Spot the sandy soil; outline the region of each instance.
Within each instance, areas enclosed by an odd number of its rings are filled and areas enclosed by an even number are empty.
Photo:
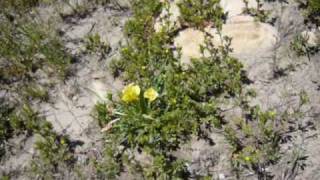
[[[257,98],[253,100],[252,104],[259,104],[265,109],[274,108],[281,112],[297,106],[300,91],[305,90],[310,98],[310,102],[305,109],[307,116],[294,122],[293,126],[305,126],[306,130],[298,130],[289,134],[292,140],[283,144],[281,150],[283,157],[279,164],[270,167],[269,169],[276,179],[285,179],[284,174],[291,166],[287,161],[295,151],[301,151],[308,158],[302,163],[306,164],[304,171],[300,170],[293,179],[308,179],[313,180],[320,179],[320,160],[318,154],[320,147],[319,139],[320,105],[320,55],[316,54],[309,59],[305,57],[298,57],[288,48],[296,33],[306,33],[308,29],[304,26],[302,17],[293,1],[286,3],[275,2],[266,4],[265,8],[273,11],[271,15],[278,20],[273,24],[255,22],[252,17],[242,14],[242,9],[246,6],[239,0],[222,0],[221,4],[229,15],[227,22],[223,27],[222,34],[232,37],[233,56],[237,57],[244,65],[249,77],[254,82],[247,88],[254,88],[257,93]],[[53,125],[55,130],[60,133],[69,135],[71,139],[83,141],[84,145],[79,148],[78,152],[87,152],[97,149],[96,143],[102,140],[100,131],[90,114],[96,102],[105,100],[105,96],[107,92],[117,93],[122,87],[122,81],[113,79],[106,65],[114,58],[118,56],[121,45],[125,43],[123,32],[123,27],[126,21],[130,16],[130,11],[125,9],[115,9],[111,7],[99,7],[83,18],[75,16],[58,22],[58,26],[63,33],[62,37],[69,50],[77,59],[73,65],[74,73],[67,81],[55,87],[50,93],[52,103],[37,104],[43,114]],[[223,137],[217,132],[213,132],[211,136],[215,143],[213,146],[198,140],[193,140],[178,153],[182,157],[191,161],[190,171],[196,174],[205,174],[209,172],[215,174],[214,179],[236,179],[232,174],[229,161],[231,151]],[[190,58],[196,58],[201,57],[199,45],[203,43],[204,33],[199,30],[188,28],[178,33],[174,41],[176,46],[182,47],[182,63],[190,63]],[[7,171],[18,171],[25,168],[26,164],[32,157],[34,139],[32,138],[23,143],[24,147],[0,166],[0,170]],[[111,52],[103,58],[96,54],[83,54],[84,44],[83,39],[89,34],[99,33],[103,40],[110,44]],[[291,65],[296,66],[295,70],[286,70],[283,76],[275,77],[275,67],[286,69]],[[179,14],[175,6],[169,8],[174,14],[170,20],[173,24],[177,21]],[[43,20],[48,20],[48,12],[55,12],[49,8],[44,10]],[[258,179],[249,172],[244,175],[244,179]],[[162,22],[160,17],[155,27],[159,31]],[[255,0],[249,0],[249,7],[256,7]],[[160,16],[165,16],[169,13],[164,11]],[[215,29],[206,29],[213,34]],[[125,6],[127,2],[123,1],[119,3]],[[20,143],[18,139],[11,143]]]

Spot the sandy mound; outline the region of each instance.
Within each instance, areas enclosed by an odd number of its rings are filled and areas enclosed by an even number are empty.
[[[223,36],[227,36],[232,38],[231,48],[233,49],[233,55],[255,53],[262,53],[269,50],[273,48],[278,38],[278,33],[276,29],[272,26],[265,23],[255,22],[252,17],[248,16],[235,16],[228,21],[223,27],[221,33]],[[182,63],[190,63],[190,58],[197,58],[201,57],[200,49],[200,45],[203,44],[205,35],[203,31],[192,29],[194,28],[189,28],[180,32],[174,41],[176,46],[182,48]],[[216,29],[212,28],[206,28],[206,31],[212,35],[213,35],[213,43],[217,45],[221,45],[221,40],[217,33]]]

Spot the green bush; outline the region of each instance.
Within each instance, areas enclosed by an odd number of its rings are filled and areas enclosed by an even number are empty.
[[[220,6],[219,4],[220,0],[200,0],[196,1],[192,0],[182,0],[178,5],[180,9],[182,22],[185,23],[192,25],[190,26],[199,27],[204,27],[209,24],[212,23],[216,27],[222,28],[221,27],[223,22],[224,16],[223,10]]]
[[[145,1],[135,1],[133,18],[126,25],[126,32],[128,39],[128,44],[121,50],[121,58],[112,62],[111,67],[115,75],[120,75],[125,81],[134,83],[127,86],[120,96],[120,102],[111,96],[108,103],[96,104],[96,117],[102,127],[106,126],[107,131],[106,137],[111,142],[106,144],[110,156],[107,160],[113,159],[113,166],[106,167],[106,172],[111,171],[113,177],[121,172],[123,166],[136,167],[144,177],[165,179],[176,178],[183,178],[187,176],[186,163],[183,159],[177,159],[172,153],[180,148],[182,144],[186,143],[194,136],[200,136],[205,133],[202,127],[213,128],[222,128],[223,120],[220,114],[218,103],[230,98],[239,96],[245,79],[241,64],[235,58],[229,57],[229,47],[214,47],[207,41],[201,49],[210,55],[198,59],[194,59],[187,69],[180,62],[180,57],[175,55],[174,51],[171,47],[173,36],[170,32],[162,32],[156,33],[153,28],[155,17],[159,14],[161,5],[157,0]],[[199,16],[186,18],[186,20],[195,25],[202,24],[210,20],[221,19],[221,14],[213,12],[205,2],[199,3],[192,1],[193,7],[188,10],[204,9]],[[143,152],[152,157],[152,164],[145,167],[142,162],[137,162],[131,157],[128,161],[127,156],[136,151]],[[154,101],[149,101],[144,94],[151,88],[159,95]],[[127,97],[128,89],[132,91],[129,95],[134,97],[132,101],[128,101]],[[189,1],[180,4],[180,8],[186,8]],[[217,1],[210,1],[210,5],[217,7]]]

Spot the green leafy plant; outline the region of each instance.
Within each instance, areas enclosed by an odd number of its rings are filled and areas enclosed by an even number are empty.
[[[223,24],[224,14],[222,9],[219,4],[220,0],[207,0],[209,1],[203,0],[196,1],[192,0],[182,0],[178,5],[180,9],[181,15],[181,19],[183,23],[186,23],[194,27],[203,27],[209,24],[214,24],[215,27],[221,28],[222,24]]]
[[[173,37],[172,33],[164,31],[156,33],[153,27],[155,17],[160,13],[161,3],[155,0],[149,1],[135,1],[133,8],[134,14],[132,19],[128,21],[125,28],[129,43],[121,50],[121,58],[112,62],[110,67],[115,75],[120,75],[125,81],[134,82],[128,85],[120,95],[120,101],[110,97],[108,102],[97,104],[95,116],[106,133],[106,139],[109,139],[106,147],[110,153],[107,159],[112,162],[112,166],[101,166],[107,168],[106,172],[110,171],[112,176],[119,175],[124,167],[133,167],[143,176],[147,178],[161,178],[165,179],[176,178],[184,178],[188,176],[188,172],[186,168],[186,161],[176,158],[172,152],[178,150],[182,144],[186,143],[194,136],[204,134],[202,126],[209,128],[221,128],[224,123],[219,111],[219,102],[225,99],[239,96],[245,79],[241,64],[235,58],[229,57],[229,47],[214,47],[208,39],[201,48],[204,54],[202,58],[192,60],[192,64],[186,68],[181,64],[179,54],[177,57],[171,47]],[[217,19],[221,20],[221,13],[212,11],[212,7],[219,9],[216,1],[210,1],[209,5],[204,2],[183,1],[180,8],[186,8],[188,2],[193,3],[192,9],[202,9],[199,18],[197,13],[187,21],[198,23]],[[135,159],[135,152],[144,153],[151,158],[151,164],[142,162]],[[145,94],[151,87],[153,95],[157,94],[156,99],[150,101]]]
[[[248,168],[255,172],[259,177],[265,177],[269,174],[265,170],[267,166],[271,164],[276,162],[280,157],[279,150],[279,145],[281,138],[281,132],[282,128],[280,124],[276,123],[276,113],[273,111],[262,112],[259,107],[252,107],[249,111],[248,117],[245,119],[240,119],[234,123],[234,125],[230,126],[225,129],[226,137],[234,149],[232,160],[232,164],[238,171],[244,168]]]

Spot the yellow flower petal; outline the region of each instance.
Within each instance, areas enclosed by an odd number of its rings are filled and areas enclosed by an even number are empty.
[[[135,101],[139,99],[140,91],[140,87],[138,85],[134,85],[134,83],[132,83],[128,85],[123,89],[122,94],[122,98],[121,98],[124,102],[129,103]]]
[[[151,102],[155,100],[158,96],[157,90],[156,92],[153,88],[150,88],[148,89],[144,92],[144,98],[148,99],[149,102]]]

